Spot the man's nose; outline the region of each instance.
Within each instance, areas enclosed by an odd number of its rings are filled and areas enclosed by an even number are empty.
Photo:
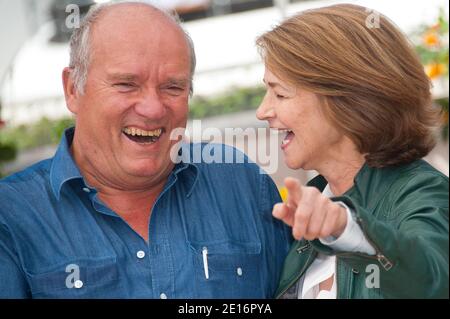
[[[135,106],[135,112],[139,115],[146,118],[155,120],[164,118],[167,112],[167,108],[156,90],[152,90],[146,92]]]
[[[268,99],[267,94],[266,94],[256,112],[256,117],[260,120],[268,120],[275,117],[275,113],[273,107],[271,107],[269,102]]]

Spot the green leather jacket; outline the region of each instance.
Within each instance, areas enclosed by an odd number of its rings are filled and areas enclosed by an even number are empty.
[[[364,165],[355,178],[353,187],[342,196],[331,199],[344,202],[353,210],[356,220],[362,229],[366,237],[376,250],[378,255],[374,256],[359,253],[335,251],[316,240],[312,241],[303,240],[294,242],[286,259],[276,297],[285,298],[295,290],[298,279],[302,276],[319,252],[329,255],[336,255],[336,270],[337,298],[449,298],[449,185],[447,177],[422,160],[418,160],[410,164],[391,168],[375,169]],[[322,191],[328,183],[321,175],[307,183]]]

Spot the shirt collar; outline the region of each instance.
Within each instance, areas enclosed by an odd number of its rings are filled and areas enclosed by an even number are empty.
[[[72,143],[74,134],[74,128],[72,127],[65,131],[62,138],[52,162],[50,170],[50,179],[51,187],[56,198],[59,200],[62,186],[67,182],[74,179],[83,179],[81,174],[71,155],[70,151],[70,147]]]
[[[180,148],[178,152],[178,162],[175,166],[173,171],[173,175],[177,177],[181,176],[181,181],[186,184],[187,194],[187,198],[191,195],[196,184],[198,180],[199,171],[197,165],[193,161],[192,155],[193,149],[193,144],[189,143],[182,143]]]
[[[50,181],[52,190],[56,198],[59,200],[61,190],[64,184],[70,180],[79,179],[83,180],[85,185],[84,179],[79,169],[74,161],[70,152],[70,147],[73,140],[75,129],[73,126],[65,131],[54,157],[52,163],[50,170]],[[178,153],[179,157],[179,162],[175,166],[172,173],[174,176],[186,185],[188,190],[187,197],[191,195],[198,178],[198,168],[192,161],[191,156],[192,144],[186,143],[181,145],[181,147]]]

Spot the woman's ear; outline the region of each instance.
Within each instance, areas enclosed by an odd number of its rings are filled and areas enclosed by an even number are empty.
[[[78,111],[78,102],[79,94],[76,89],[75,84],[72,77],[73,69],[69,67],[67,67],[63,69],[62,76],[64,92],[67,107],[72,113],[76,115]]]

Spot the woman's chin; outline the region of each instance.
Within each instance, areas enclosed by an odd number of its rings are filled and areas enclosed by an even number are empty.
[[[287,167],[291,169],[296,170],[302,168],[302,164],[300,160],[298,159],[288,157],[290,156],[285,156],[285,157],[284,161]]]

